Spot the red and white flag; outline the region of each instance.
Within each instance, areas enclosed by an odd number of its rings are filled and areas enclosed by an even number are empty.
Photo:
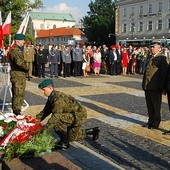
[[[0,48],[4,47],[3,46],[3,38],[2,25],[2,21],[1,10],[0,12]]]
[[[25,34],[27,27],[29,19],[29,13],[27,13],[19,28],[17,32],[17,34],[21,34],[19,33]],[[11,50],[15,44],[14,43],[14,39],[10,47]]]
[[[19,29],[17,33],[18,35],[20,33],[25,34],[27,27],[29,19],[29,13],[27,13],[24,19],[21,24]]]
[[[3,31],[3,35],[10,35],[11,33],[11,11],[10,11],[2,27]]]

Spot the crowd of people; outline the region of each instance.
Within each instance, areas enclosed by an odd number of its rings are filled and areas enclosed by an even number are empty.
[[[110,47],[106,46],[107,45],[97,46],[85,45],[81,46],[78,44],[74,46],[68,45],[50,45],[46,49],[43,44],[37,43],[35,46],[30,43],[25,43],[24,48],[24,57],[26,61],[29,68],[29,72],[27,76],[28,78],[32,78],[33,76],[45,78],[46,74],[46,67],[49,67],[50,71],[50,77],[53,78],[53,77],[57,78],[62,75],[64,78],[72,76],[82,76],[86,77],[92,74],[99,76],[100,74],[119,75],[124,74],[122,75],[135,74],[143,74],[146,67],[146,58],[150,53],[150,49],[147,47],[135,47],[131,45],[124,47],[118,44]],[[8,62],[8,58],[7,54],[8,52],[8,48],[0,49],[0,58],[2,63]],[[163,48],[162,51],[167,57],[167,60],[169,57],[169,51],[167,48]]]

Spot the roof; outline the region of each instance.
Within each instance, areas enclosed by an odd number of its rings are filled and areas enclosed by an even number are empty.
[[[63,13],[52,13],[38,12],[30,12],[30,18],[33,20],[60,20],[64,21],[62,20],[69,21],[75,21],[71,14]]]
[[[57,28],[46,30],[37,30],[37,37],[40,38],[47,37],[52,36],[50,37],[65,36],[80,35],[84,35],[84,33],[78,28],[62,27],[61,28]]]

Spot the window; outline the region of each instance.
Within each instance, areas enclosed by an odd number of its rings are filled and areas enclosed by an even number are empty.
[[[132,9],[132,13],[134,16],[135,11],[133,6]]]
[[[143,22],[139,22],[139,26],[138,31],[141,31],[142,33],[143,29]]]
[[[53,25],[53,29],[56,28],[56,25]]]
[[[170,19],[168,19],[167,22],[167,29],[170,29]]]
[[[135,23],[131,23],[130,26],[130,32],[134,32],[135,28]]]
[[[47,29],[51,28],[50,27],[50,24],[47,24]]]
[[[140,6],[139,9],[139,14],[143,14],[143,6]]]
[[[148,13],[152,13],[152,4],[149,4],[148,9]]]
[[[126,17],[126,9],[123,9],[123,17]]]
[[[44,24],[40,24],[40,29],[44,29]]]
[[[122,32],[125,33],[126,33],[126,28],[127,26],[125,22],[122,27]]]
[[[152,21],[148,21],[147,31],[148,29],[148,31],[152,31]]]
[[[162,2],[159,2],[158,11],[161,12],[162,12]]]
[[[162,30],[162,20],[158,20],[157,23],[157,28],[158,30]]]

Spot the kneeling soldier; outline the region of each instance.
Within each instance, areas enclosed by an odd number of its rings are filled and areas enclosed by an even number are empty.
[[[49,132],[54,128],[55,132],[59,135],[60,139],[59,143],[57,144],[61,146],[61,147],[68,148],[69,146],[69,142],[74,141],[82,140],[83,139],[88,135],[92,135],[92,140],[97,140],[99,137],[99,133],[100,131],[98,127],[93,128],[89,129],[81,129],[81,125],[87,120],[87,113],[85,108],[73,97],[64,93],[54,90],[54,87],[52,79],[45,79],[40,83],[38,87],[43,90],[42,91],[44,95],[44,96],[48,97],[48,99],[44,108],[36,117],[38,120],[43,121],[48,115],[52,114],[47,123],[44,129],[44,130]]]

